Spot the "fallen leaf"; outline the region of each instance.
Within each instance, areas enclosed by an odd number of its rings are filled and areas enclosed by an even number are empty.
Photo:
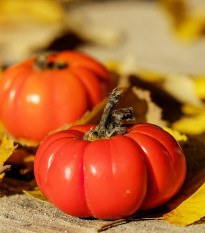
[[[183,104],[185,105],[182,105],[181,109],[183,114],[185,115],[192,116],[200,114],[204,112],[205,110],[205,106],[204,106],[200,108],[196,107],[192,105],[187,104]]]
[[[4,165],[3,164],[9,157],[17,147],[17,146],[18,145],[14,146],[14,142],[11,138],[7,138],[5,135],[2,139],[0,147],[0,165]]]
[[[204,36],[205,22],[205,6],[202,0],[200,3],[199,1],[194,4],[194,1],[182,0],[167,0],[165,1],[160,1],[161,4],[168,13],[172,20],[173,28],[177,39],[181,42],[186,43],[191,42],[196,39],[200,37]]]
[[[8,168],[7,166],[3,166],[6,160],[10,157],[13,152],[17,147],[17,144],[15,147],[14,142],[11,138],[7,138],[5,135],[1,140],[0,149],[0,174],[4,174],[4,173]],[[2,179],[4,175],[1,175],[0,179]]]
[[[201,75],[200,77],[198,76],[197,75],[194,79],[194,90],[197,96],[201,99],[205,99],[205,76]]]
[[[5,173],[1,173],[3,174],[0,174],[0,183],[5,175]]]
[[[202,133],[205,132],[205,106],[204,104],[197,106],[195,105],[185,104],[181,106],[182,115],[181,116],[177,121],[173,122],[173,123],[172,127],[176,130],[180,131],[180,132],[192,135],[197,135]],[[197,79],[194,78],[193,80],[195,84],[195,91],[199,97],[200,99],[202,96],[203,95],[199,94],[199,88],[197,92],[196,87]],[[202,79],[200,79],[200,81],[197,85],[197,86],[201,85],[202,89],[204,89],[205,87],[205,82],[201,83]]]
[[[147,70],[139,65],[135,56],[129,56],[125,57],[123,61],[118,65],[110,65],[110,69],[117,69],[114,71],[119,72],[120,76],[119,83],[122,83],[122,85],[127,86],[131,82],[131,84],[135,83],[134,78],[139,79],[152,85],[159,88],[162,91],[164,91],[170,95],[178,101],[183,104],[189,104],[198,107],[202,107],[203,105],[202,101],[198,96],[196,92],[196,84],[193,77],[186,74],[163,73],[155,71]],[[132,79],[130,82],[130,76]]]
[[[173,224],[179,226],[185,226],[193,223],[197,221],[198,221],[205,216],[205,208],[203,208],[205,205],[205,184],[203,184],[195,193],[183,202],[175,209],[172,211],[164,215],[164,218],[168,223]]]
[[[6,165],[11,165],[14,169],[19,169],[18,173],[22,174],[23,175],[32,176],[33,170],[34,156],[37,148],[39,144],[39,142],[35,142],[31,140],[25,139],[18,139],[18,140],[9,135],[5,132],[5,128],[3,126],[0,121],[0,141],[4,142],[4,138],[7,138],[8,142],[5,143],[11,143],[11,144],[6,145],[8,146],[8,155],[9,155],[5,161],[6,161]],[[4,173],[3,172],[0,176],[0,181],[4,177]],[[13,147],[12,148],[12,141],[14,146],[15,143],[17,145]],[[1,161],[1,154],[0,156],[0,163]],[[0,164],[0,169],[1,167],[1,162]]]
[[[187,134],[197,135],[202,133],[205,132],[205,111],[204,111],[201,113],[196,115],[190,116],[184,116],[179,120],[173,123],[172,125],[173,129],[177,130],[180,132]]]
[[[188,225],[200,220],[204,215],[204,208],[201,208],[204,206],[205,196],[204,187],[205,189],[205,155],[204,151],[205,141],[205,135],[201,135],[193,136],[188,136],[188,140],[184,143],[183,142],[182,148],[184,152],[187,164],[187,176],[184,184],[177,194],[170,200],[166,204],[168,211],[164,216],[167,222],[171,224],[182,226]]]
[[[167,207],[172,210],[163,216],[166,221],[171,224],[173,224],[179,226],[184,226],[189,225],[197,221],[198,221],[205,216],[205,208],[203,208],[205,205],[205,169],[203,169],[195,175],[190,181],[186,182],[186,183],[179,193],[172,200],[167,203]]]
[[[122,95],[119,99],[119,103],[117,104],[116,109],[123,108],[127,108],[132,107],[134,112],[135,120],[127,122],[125,123],[130,124],[143,123],[147,122],[148,123],[152,123],[162,127],[165,125],[165,121],[162,120],[162,109],[157,106],[151,99],[149,91],[144,90],[134,86],[131,88],[124,89],[124,91]],[[49,133],[49,135],[59,131],[68,129],[69,128],[74,125],[89,124],[98,124],[100,121],[107,99],[106,97],[105,99],[96,106],[90,111],[85,113],[83,117],[79,120],[72,124],[68,125],[66,124],[58,129]]]
[[[40,21],[43,22],[51,23],[62,22],[64,15],[63,9],[62,9],[61,5],[56,2],[57,1],[49,0],[29,0],[31,1],[24,0],[20,0],[16,1],[12,0],[7,0],[5,1],[1,1],[0,4],[0,23],[18,21],[22,22],[22,20],[26,20],[35,18],[35,19]]]
[[[128,124],[145,123],[150,123],[155,124],[162,127],[166,124],[165,123],[162,119],[162,109],[155,104],[152,100],[149,91],[138,88],[134,86],[125,91],[122,95],[119,100],[119,104],[117,105],[116,109],[121,108],[125,108],[132,107],[134,112],[135,120],[133,121],[129,121]]]
[[[182,0],[167,0],[165,1],[159,1],[161,5],[162,6],[163,6],[166,11],[172,18],[171,18],[173,23],[175,27],[178,27],[181,23],[182,22],[186,19],[187,15],[185,2]]]
[[[187,137],[185,134],[181,134],[180,132],[173,129],[165,126],[164,128],[163,126],[163,129],[173,136],[178,142],[183,142],[187,141],[188,138]]]
[[[47,199],[41,192],[38,187],[33,188],[35,189],[29,190],[23,190],[24,193],[34,198],[39,200],[40,201],[46,202],[49,203]]]

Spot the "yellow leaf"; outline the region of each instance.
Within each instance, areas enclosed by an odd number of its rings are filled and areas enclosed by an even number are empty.
[[[182,118],[173,123],[172,128],[186,134],[190,134],[195,135],[205,132],[205,106],[200,107],[192,106],[194,105],[184,104],[186,105],[182,105],[181,109],[183,114]]]
[[[14,141],[10,138],[6,138],[8,137],[4,136],[1,141],[0,148],[0,182],[4,176],[5,171],[6,171],[11,168],[10,167],[9,165],[5,166],[3,166],[5,161],[8,159],[13,152],[17,146],[18,145],[14,146]]]
[[[2,141],[0,147],[0,167],[4,165],[3,164],[9,157],[17,147],[17,146],[18,145],[14,146],[14,142],[11,138],[7,138],[5,135],[2,139]]]
[[[195,193],[184,201],[175,209],[168,213],[164,215],[164,218],[168,223],[173,224],[179,226],[185,226],[193,223],[199,220],[205,216],[205,182]]]
[[[49,203],[49,202],[46,197],[42,194],[38,187],[33,188],[35,189],[29,190],[23,190],[24,193],[34,198],[39,200],[40,201],[46,202]]]
[[[195,85],[194,90],[197,96],[202,99],[205,99],[205,76],[200,76],[202,77],[198,77],[194,79],[194,81]]]
[[[205,113],[205,106],[204,106],[200,108],[193,106],[194,105],[184,104],[186,105],[182,105],[181,110],[183,114],[188,115],[193,115],[191,116],[196,115],[203,113],[204,111]]]
[[[0,183],[1,181],[5,175],[5,173],[1,173],[3,174],[0,174]]]
[[[205,170],[203,167],[201,170],[197,171],[197,173],[196,174],[192,176],[192,178],[187,180],[181,189],[176,196],[171,199],[166,205],[169,210],[171,210],[170,212],[163,215],[164,218],[168,223],[180,226],[185,226],[193,223],[197,221],[198,221],[205,216]]]
[[[178,27],[176,31],[177,35],[180,40],[180,41],[185,42],[189,42],[193,40],[202,35],[202,31],[204,30],[205,24],[205,19],[204,15],[203,15],[198,12],[196,12],[196,13],[192,15],[188,18]],[[205,9],[202,10],[204,10],[203,14],[205,11]]]
[[[0,1],[0,23],[2,22],[6,22],[19,21],[27,19],[34,19],[39,20],[43,22],[54,23],[61,21],[62,23],[64,12],[60,4],[53,0],[17,0],[19,1],[11,0],[7,0],[5,1]]]
[[[200,2],[200,3],[196,1],[196,4],[194,4],[194,1],[176,0],[168,0],[164,1],[160,1],[162,6],[166,9],[166,13],[167,11],[171,17],[175,34],[176,38],[181,42],[185,43],[190,42],[199,37],[204,35],[205,21],[205,9],[203,1]]]
[[[162,73],[155,71],[146,70],[141,68],[140,70],[139,68],[139,75],[144,78],[142,79],[149,82],[159,82],[163,81],[164,77],[163,79],[164,75]]]
[[[205,112],[200,113],[202,114],[195,115],[191,117],[185,117],[173,123],[172,128],[179,131],[180,132],[187,134],[194,134],[192,135],[200,134],[204,132],[205,132]]]
[[[104,64],[108,70],[115,71],[116,72],[120,72],[120,63],[116,61],[106,61]]]
[[[176,130],[174,130],[170,128],[165,126],[164,128],[163,126],[163,129],[173,136],[177,141],[187,141],[187,136],[184,134],[182,134]]]

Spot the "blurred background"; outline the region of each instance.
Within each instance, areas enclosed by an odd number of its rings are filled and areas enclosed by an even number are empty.
[[[67,49],[74,49],[82,51],[105,63],[110,62],[118,62],[131,61],[136,65],[152,71],[165,72],[184,73],[192,75],[205,75],[205,0],[158,0],[152,1],[144,0],[111,0],[107,1],[99,0],[9,0],[0,0],[0,59],[2,67],[10,66],[36,54],[46,51],[59,51]]]

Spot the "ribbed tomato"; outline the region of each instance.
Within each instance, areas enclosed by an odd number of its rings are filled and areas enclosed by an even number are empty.
[[[145,210],[154,208],[166,202],[174,195],[175,195],[182,185],[186,175],[186,164],[183,152],[179,145],[173,137],[165,131],[159,127],[151,124],[136,124],[125,128],[122,124],[124,120],[133,120],[133,108],[113,110],[122,91],[120,88],[115,88],[110,95],[101,118],[99,125],[82,125],[74,126],[67,130],[59,132],[49,136],[40,146],[35,157],[34,170],[36,181],[41,191],[48,199],[52,203],[63,211],[71,215],[81,217],[88,217],[92,216],[96,218],[107,219],[115,219],[125,217],[131,215],[138,210]]]
[[[51,131],[61,126],[66,123],[72,123],[78,119],[88,110],[92,108],[104,98],[109,93],[111,85],[111,79],[109,74],[103,66],[91,58],[81,53],[72,51],[65,51],[55,55],[49,55],[45,57],[33,58],[25,61],[19,64],[9,68],[3,73],[0,79],[0,119],[8,132],[17,138],[22,137],[39,141]]]
[[[34,165],[35,177],[39,188],[48,199],[53,204],[63,211],[71,215],[81,217],[88,217],[92,216],[96,218],[107,219],[115,219],[128,216],[139,210],[147,210],[159,206],[167,201],[176,194],[182,185],[186,174],[186,165],[184,155],[179,145],[171,135],[157,126],[150,124],[138,124],[127,128],[126,134],[115,136],[109,138],[90,141],[84,139],[84,134],[94,126],[89,125],[75,126],[67,130],[56,133],[50,136],[42,143],[37,152]]]

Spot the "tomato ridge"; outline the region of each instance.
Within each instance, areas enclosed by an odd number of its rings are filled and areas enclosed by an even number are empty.
[[[52,144],[57,142],[62,139],[66,139],[69,138],[71,139],[76,137],[74,136],[68,136],[68,131],[69,133],[75,130],[65,130],[61,132],[56,132],[55,134],[51,135],[49,135],[45,140],[44,139],[43,146],[40,145],[38,149],[37,153],[35,157],[34,169],[35,171],[35,177],[38,183],[41,184],[39,173],[40,172],[40,168],[36,166],[36,164],[40,164],[41,166],[42,162],[43,156],[39,156],[39,154],[44,154]],[[62,136],[62,134],[63,133],[66,135]]]
[[[40,153],[45,153],[49,148],[50,146],[51,148],[52,144],[58,142],[63,140],[61,139],[65,139],[68,137],[64,137],[62,138],[58,138],[55,140],[49,143],[45,149],[44,147],[44,150]],[[39,175],[41,170],[39,166],[37,171],[38,177],[38,179],[37,179],[39,182],[39,184],[37,185],[42,186],[42,180],[40,178],[41,176]],[[58,150],[59,151],[61,149],[62,145],[57,148],[56,149],[53,153],[53,156],[51,160],[49,157],[49,163],[52,164],[50,163],[54,160],[54,156]],[[45,179],[44,181],[46,185],[47,183],[47,179],[48,173],[50,166],[48,166],[47,171],[47,176],[43,178]],[[41,156],[38,163],[40,164],[44,164],[42,163],[43,159],[46,159],[42,156]],[[63,144],[64,146],[67,142],[64,144]]]
[[[155,148],[161,151],[163,147],[163,154],[159,156],[159,152],[156,151],[156,156],[158,157],[155,157],[155,153],[150,154],[149,150],[147,151],[148,147],[145,143],[145,149],[144,154],[148,169],[148,175],[149,179],[148,180],[152,182],[148,185],[147,199],[146,197],[145,202],[142,206],[141,205],[142,210],[153,208],[166,202],[169,198],[175,194],[175,186],[170,185],[173,183],[177,183],[176,177],[173,176],[174,172],[174,168],[173,166],[171,157],[168,150],[167,149],[162,143],[151,136],[149,135],[144,134],[140,132],[135,132],[127,134],[128,137],[132,137],[133,139],[137,141],[137,142],[143,151],[143,142],[138,143],[138,140],[141,139],[141,135],[144,135],[146,137],[141,141],[146,141],[149,137],[154,143],[152,146],[153,147],[155,143],[155,147]],[[150,196],[150,192],[152,192],[152,195],[156,195],[154,205],[152,202],[152,197]],[[164,181],[164,177],[161,181],[161,175],[165,175],[166,173],[166,178]],[[154,166],[153,165],[159,166],[157,170],[153,170]],[[159,188],[162,181],[163,184],[163,189]],[[166,188],[164,188],[165,185]],[[160,185],[159,187],[157,186]],[[149,188],[152,187],[151,189]]]

